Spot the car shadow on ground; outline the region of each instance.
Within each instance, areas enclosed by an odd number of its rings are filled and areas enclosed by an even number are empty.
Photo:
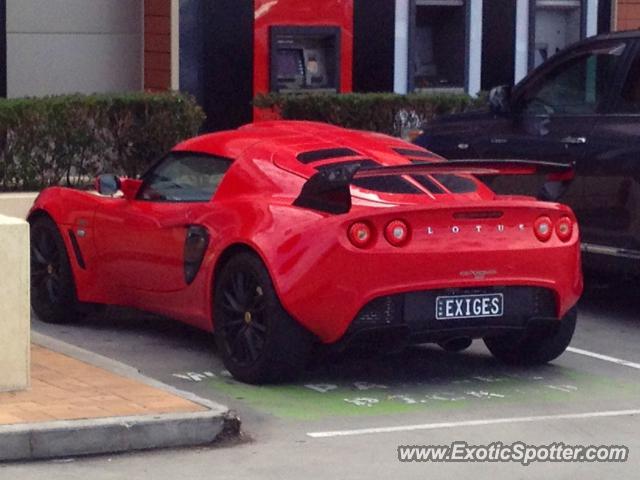
[[[311,362],[295,383],[299,384],[329,382],[344,384],[364,381],[389,385],[417,384],[424,381],[435,385],[477,376],[488,382],[497,375],[504,377],[517,378],[524,376],[539,377],[562,376],[562,368],[552,365],[529,368],[505,366],[496,361],[483,346],[481,340],[476,340],[470,349],[459,353],[446,352],[434,344],[410,346],[400,352],[389,354],[351,349],[338,353],[327,353],[321,348],[316,351]],[[216,348],[213,335],[176,321],[151,314],[123,308],[109,307],[98,313],[89,315],[78,323],[63,325],[47,325],[38,321],[37,330],[89,349],[97,345],[108,351],[111,344],[129,344],[139,348],[151,346],[154,350],[153,355],[173,349],[193,352],[212,357],[211,370],[226,375]]]
[[[469,350],[458,353],[446,352],[436,345],[413,346],[394,354],[379,354],[350,350],[339,354],[317,355],[296,384],[329,382],[345,384],[362,381],[391,385],[416,384],[422,382],[445,385],[457,381],[477,377],[489,384],[495,377],[516,379],[523,378],[557,381],[566,379],[567,369],[554,364],[532,367],[520,367],[503,365],[492,357],[480,341],[476,340]],[[140,346],[151,346],[163,349],[181,349],[204,355],[212,355],[212,370],[224,373],[224,368],[216,349],[213,335],[169,319],[147,313],[122,308],[108,307],[102,312],[90,315],[78,323],[66,325],[48,325],[38,322],[38,330],[46,334],[51,334],[64,341],[78,344],[78,339],[90,337],[84,348],[90,348],[95,344],[111,344],[133,340]],[[640,305],[640,297],[635,295],[636,286],[633,281],[588,282],[580,304],[581,310],[606,317],[606,321],[625,325],[640,322],[636,314]]]

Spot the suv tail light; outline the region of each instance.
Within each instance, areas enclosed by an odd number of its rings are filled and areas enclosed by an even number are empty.
[[[573,224],[572,220],[568,217],[561,217],[556,224],[555,228],[556,234],[561,241],[565,242],[569,241],[572,235],[573,231]]]
[[[353,245],[359,248],[365,248],[370,245],[373,239],[373,232],[371,228],[367,223],[361,222],[356,222],[349,227],[348,234],[349,239]]]
[[[553,230],[553,224],[550,218],[546,216],[544,216],[537,219],[534,224],[534,232],[536,236],[540,241],[544,242],[548,241],[551,237]]]
[[[393,220],[386,225],[385,232],[385,237],[388,242],[392,245],[398,247],[406,244],[409,239],[410,233],[410,229],[406,222],[399,220]]]

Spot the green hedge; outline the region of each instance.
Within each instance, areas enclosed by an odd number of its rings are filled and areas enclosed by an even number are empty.
[[[285,119],[322,121],[349,128],[375,131],[403,137],[409,129],[417,128],[438,115],[465,111],[478,108],[486,104],[484,96],[473,98],[464,94],[414,94],[404,95],[381,93],[371,94],[334,94],[262,95],[254,98],[254,105],[258,108],[268,109],[278,112]]]
[[[204,119],[203,111],[190,96],[168,93],[157,94],[134,93],[128,94],[84,96],[80,95],[0,100],[0,191],[38,190],[51,185],[82,186],[98,173],[107,172],[136,176],[179,141],[197,133]]]

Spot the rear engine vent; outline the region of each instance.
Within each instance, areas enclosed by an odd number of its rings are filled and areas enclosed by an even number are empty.
[[[317,166],[314,168],[318,171],[325,171],[334,169],[337,167],[350,167],[358,164],[360,168],[371,168],[380,167],[381,165],[373,160],[369,159],[360,159],[362,160],[348,161],[343,161],[327,164]]]
[[[360,155],[353,150],[346,148],[336,148],[332,149],[325,149],[306,152],[302,153],[297,156],[298,161],[304,164],[308,164],[313,162],[335,158],[358,156]]]

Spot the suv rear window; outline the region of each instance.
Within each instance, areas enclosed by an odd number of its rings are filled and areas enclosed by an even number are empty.
[[[622,91],[622,95],[621,110],[624,112],[640,112],[640,55],[636,55],[636,57],[632,64],[632,65]]]

